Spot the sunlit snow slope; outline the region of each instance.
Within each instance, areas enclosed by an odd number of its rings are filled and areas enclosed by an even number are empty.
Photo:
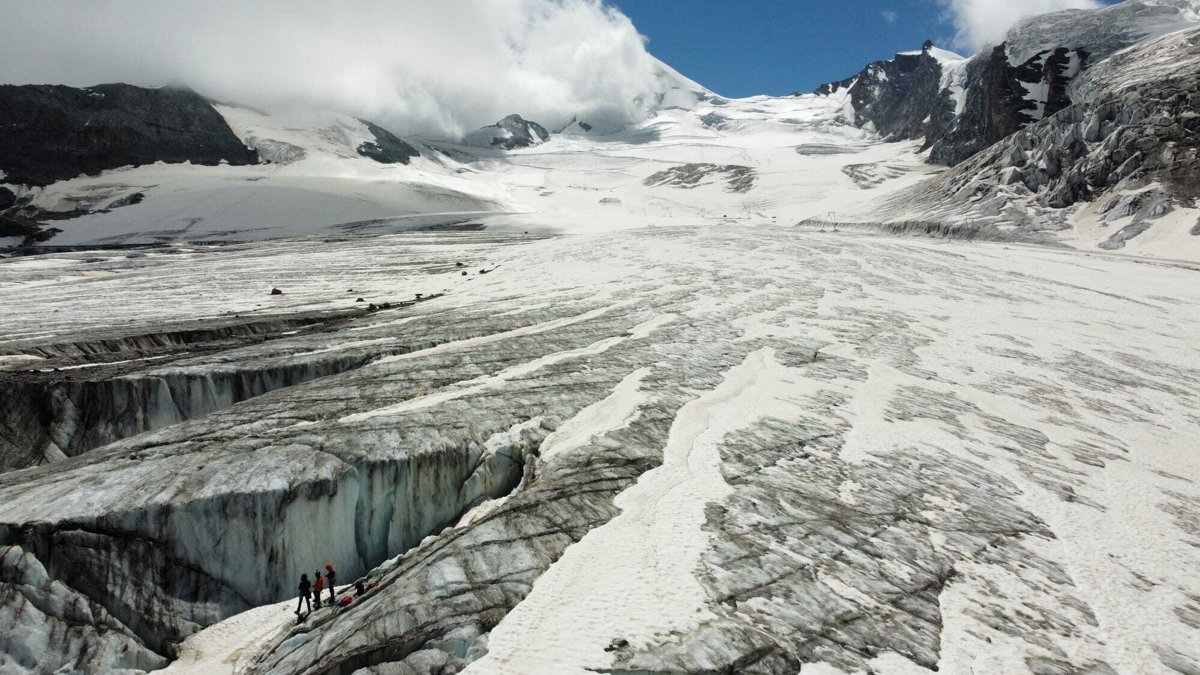
[[[269,164],[246,166],[153,165],[115,170],[32,189],[31,206],[50,212],[93,212],[52,224],[63,231],[52,238],[51,245],[167,243],[182,241],[239,241],[313,234],[377,233],[449,224],[482,223],[493,226],[519,221],[519,225],[564,231],[603,230],[658,224],[735,220],[788,225],[805,218],[861,212],[864,203],[936,171],[917,157],[913,143],[888,144],[846,122],[843,99],[815,96],[726,100],[671,72],[660,101],[647,121],[604,135],[577,122],[532,148],[511,150],[429,141],[417,144],[422,153],[409,164],[382,164],[355,152],[359,144],[373,140],[363,121],[330,113],[268,115],[227,105],[217,107],[237,135]],[[145,195],[141,202],[122,206],[134,194]]]

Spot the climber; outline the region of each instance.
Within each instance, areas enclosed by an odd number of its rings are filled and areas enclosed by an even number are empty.
[[[312,609],[311,600],[311,590],[312,586],[308,578],[307,574],[302,574],[299,586],[299,593],[298,606],[295,614],[301,615],[301,607],[307,604],[307,612],[311,613]]]
[[[360,597],[366,594],[367,590],[362,580],[361,579],[356,581],[354,585],[356,590],[355,597]]]
[[[314,588],[313,593],[315,603],[317,607],[320,607],[322,603],[321,598],[321,594],[325,581],[319,569],[315,574]]]
[[[330,604],[332,605],[336,602],[335,591],[335,582],[336,574],[332,564],[328,563],[325,565],[327,581],[330,593]]]

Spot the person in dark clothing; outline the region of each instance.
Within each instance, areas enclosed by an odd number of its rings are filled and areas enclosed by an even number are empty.
[[[336,602],[335,591],[335,584],[336,574],[332,564],[327,563],[325,566],[326,572],[327,582],[330,594],[330,604],[332,605]]]
[[[356,590],[356,597],[360,597],[366,594],[366,588],[362,580],[357,580],[354,585]]]
[[[302,574],[299,586],[299,593],[298,606],[296,612],[297,615],[301,614],[301,607],[307,604],[307,612],[311,613],[312,609],[311,598],[311,590],[312,586],[308,578],[307,574]]]
[[[321,596],[325,581],[319,569],[315,574],[315,578],[313,590],[313,596],[315,604],[319,607],[322,603]]]

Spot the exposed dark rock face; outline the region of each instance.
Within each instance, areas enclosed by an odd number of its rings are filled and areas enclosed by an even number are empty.
[[[1005,43],[977,54],[961,66],[965,72],[947,73],[948,63],[931,56],[932,42],[927,42],[919,54],[899,54],[892,60],[872,63],[854,77],[820,86],[814,93],[825,96],[849,88],[856,126],[871,126],[883,136],[894,140],[924,139],[930,162],[953,166],[1030,125],[1067,108],[1075,99],[1070,85],[1082,72],[1122,49],[1159,34],[1186,26],[1188,2],[1128,2],[1093,10],[1069,10],[1034,17],[1021,22],[1010,31]]]
[[[897,54],[893,60],[873,62],[855,76],[841,81],[822,85],[814,93],[827,96],[847,88],[855,111],[855,124],[861,127],[870,123],[882,136],[896,140],[908,140],[922,138],[938,138],[954,121],[954,105],[949,91],[942,87],[942,65],[930,53],[934,43],[927,41],[919,54]]]
[[[1192,203],[1200,196],[1200,37],[1199,27],[1136,46],[1088,70],[1071,89],[1078,102],[996,143],[909,194],[903,194],[886,207],[933,216],[962,214],[965,204],[975,222],[1005,222],[1027,230],[1066,227],[1044,213],[1058,211],[1082,201],[1096,200],[1110,191],[1142,191],[1131,195],[1118,195],[1098,203],[1097,212],[1105,222],[1133,216],[1136,221],[1104,243],[1106,248],[1118,248],[1148,228],[1136,225],[1167,214],[1173,202]]]
[[[1011,66],[1005,44],[974,58],[967,68],[968,87],[962,112],[953,123],[933,132],[927,139],[931,161],[953,166],[1032,123],[1051,115],[1071,104],[1066,88],[1087,60],[1087,52],[1059,48],[1038,54],[1018,66]]]
[[[361,155],[385,164],[408,164],[412,158],[420,156],[419,151],[411,145],[405,142],[386,130],[371,122],[364,120],[360,120],[376,138],[375,142],[367,142],[358,146],[357,152]]]
[[[490,144],[508,150],[529,147],[549,140],[549,132],[538,123],[526,120],[516,113],[504,118],[495,124],[488,127],[484,127],[483,132],[492,129],[499,129],[500,133],[491,139]]]
[[[121,84],[109,84],[83,89],[51,85],[0,86],[0,170],[6,174],[5,182],[29,185],[41,185],[122,166],[150,164],[159,161],[174,163],[189,161],[196,164],[215,165],[224,161],[235,165],[256,164],[258,156],[241,142],[213,106],[198,94],[188,89],[171,87],[150,89]]]
[[[16,195],[10,190],[4,187],[0,186],[0,211],[7,209],[15,205],[16,201]]]
[[[1087,52],[1062,47],[1039,52],[1020,65],[1012,66],[1005,44],[977,56],[957,67],[932,56],[933,42],[926,42],[920,53],[899,53],[891,60],[872,63],[854,77],[820,86],[814,93],[827,96],[848,89],[857,127],[869,126],[890,140],[925,139],[924,149],[930,149],[930,162],[953,165],[1028,125],[1065,107],[1070,103],[1066,88],[1086,62]],[[952,84],[948,66],[966,69],[960,84]],[[957,96],[965,96],[960,108]],[[957,94],[950,85],[960,88]]]
[[[0,237],[19,237],[29,239],[37,237],[42,231],[39,225],[35,222],[14,214],[0,214]]]
[[[894,178],[900,177],[906,173],[905,168],[890,165],[886,163],[873,163],[869,164],[850,164],[842,167],[841,171],[862,189],[870,189]]]
[[[135,192],[114,200],[107,205],[106,210],[110,210],[138,204],[145,200],[145,194],[141,192]]]

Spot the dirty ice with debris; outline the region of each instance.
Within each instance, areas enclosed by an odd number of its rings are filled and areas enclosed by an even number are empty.
[[[28,83],[1,67],[0,170],[0,673],[334,673],[352,675],[628,673],[1200,673],[1200,44],[1200,4],[1189,0],[1129,0],[1023,17],[1001,43],[964,56],[929,42],[803,94],[725,98],[650,56],[626,17],[594,0],[476,4],[478,48],[441,67],[463,79],[438,85],[408,62],[379,69],[413,78],[403,98],[373,97],[374,114],[337,90],[286,105],[205,78],[164,87]],[[331,564],[338,605],[297,609],[297,583]],[[548,36],[563,33],[612,54],[576,73]],[[435,43],[446,9],[413,10],[408,36]],[[60,30],[96,32],[146,3],[138,1]],[[525,57],[506,59],[496,25],[529,38]],[[557,92],[530,109],[504,108],[534,85]],[[472,59],[490,59],[485,88]]]

